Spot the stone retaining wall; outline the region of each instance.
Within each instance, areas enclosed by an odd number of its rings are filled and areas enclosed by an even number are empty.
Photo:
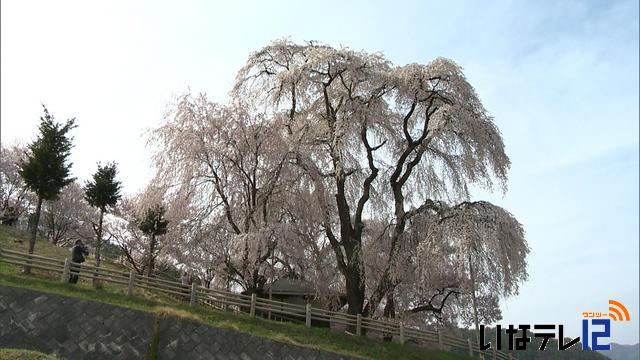
[[[64,359],[151,359],[152,347],[157,349],[157,359],[347,359],[348,357],[278,342],[225,329],[215,328],[196,322],[177,318],[158,317],[153,313],[68,297],[12,287],[0,286],[0,348],[19,348],[36,350],[46,353],[55,354]]]

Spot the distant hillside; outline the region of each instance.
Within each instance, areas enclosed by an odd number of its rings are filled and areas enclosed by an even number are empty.
[[[615,343],[611,343],[611,351],[600,351],[598,352],[613,360],[636,360],[640,359],[640,344],[630,345],[624,345]]]

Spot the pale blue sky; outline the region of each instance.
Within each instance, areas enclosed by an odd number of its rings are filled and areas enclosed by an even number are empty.
[[[397,64],[428,61],[439,55],[451,58],[461,65],[500,127],[512,162],[508,195],[481,195],[511,211],[523,223],[532,250],[529,265],[530,281],[523,286],[520,295],[505,302],[503,323],[563,323],[574,337],[580,335],[580,313],[585,310],[606,311],[608,298],[621,300],[631,310],[632,323],[614,323],[612,342],[638,343],[639,295],[638,170],[638,100],[638,1],[390,1],[256,2],[130,1],[88,2],[3,0],[1,12],[1,134],[3,143],[32,141],[43,101],[59,119],[76,116],[80,127],[75,131],[74,174],[85,179],[95,170],[95,161],[118,161],[128,194],[139,190],[151,176],[142,130],[159,124],[169,101],[189,87],[195,92],[203,91],[223,102],[237,72],[250,52],[277,38],[290,36],[294,41],[315,40],[370,51],[380,51]]]

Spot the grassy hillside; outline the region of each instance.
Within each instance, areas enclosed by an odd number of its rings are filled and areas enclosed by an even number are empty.
[[[0,225],[0,247],[16,251],[27,252],[28,248],[30,235],[26,232],[22,231],[10,226]],[[70,256],[70,253],[69,249],[53,245],[41,238],[38,238],[35,247],[35,254],[51,257],[63,259]]]
[[[0,225],[0,247],[16,251],[27,252],[29,243],[30,234],[24,231],[8,226]],[[39,237],[36,241],[34,253],[38,255],[55,258],[63,260],[68,257],[71,257],[70,247],[72,246],[64,247],[54,245],[44,239]],[[118,270],[126,270],[120,265],[103,258],[101,264],[107,268],[110,268]],[[95,258],[91,256],[86,257],[86,264],[91,265],[95,265]]]
[[[14,286],[112,304],[145,311],[160,313],[167,316],[179,316],[202,322],[212,326],[232,329],[245,333],[284,342],[347,355],[365,359],[469,359],[465,356],[409,345],[402,345],[395,343],[387,343],[366,338],[353,336],[323,328],[307,328],[302,325],[275,322],[259,318],[252,318],[246,315],[200,308],[192,308],[181,302],[168,297],[163,297],[144,291],[137,292],[135,297],[126,296],[125,289],[109,284],[100,290],[94,290],[89,281],[82,282],[75,286],[65,283],[60,283],[57,275],[34,269],[34,274],[30,276],[22,275],[19,267],[0,262],[0,286]],[[0,247],[7,248],[18,251],[24,251],[29,235],[0,225]],[[69,250],[51,245],[43,241],[38,241],[35,248],[35,254],[63,259],[69,256]],[[21,239],[25,242],[21,244],[16,241]],[[119,267],[115,263],[108,266]]]
[[[30,235],[31,234],[8,226],[0,225],[0,248],[23,252],[27,253]],[[70,247],[62,247],[54,245],[42,238],[38,238],[35,245],[34,254],[62,260],[71,257]],[[160,294],[137,288],[135,291],[135,295],[161,303],[174,303],[174,299],[163,294]],[[32,271],[34,277],[58,281],[60,274],[49,272],[41,269],[33,268]],[[102,259],[101,264],[102,267],[123,271],[129,271],[124,266],[112,262],[107,259]],[[4,263],[3,274],[21,275],[22,268]],[[105,283],[103,285],[107,291],[123,294],[126,293],[126,289],[115,284]],[[91,279],[81,278],[76,287],[88,289],[93,289]],[[95,265],[95,258],[92,256],[87,256],[85,264]]]
[[[47,355],[39,352],[27,350],[17,349],[0,349],[0,359],[7,360],[54,360],[59,359],[52,355]]]

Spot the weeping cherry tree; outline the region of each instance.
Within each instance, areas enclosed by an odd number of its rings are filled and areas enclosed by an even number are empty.
[[[344,279],[349,314],[373,315],[385,298],[392,299],[403,278],[400,265],[408,228],[415,216],[436,215],[470,200],[470,186],[506,191],[507,173],[510,165],[499,130],[457,64],[448,59],[438,58],[426,64],[394,65],[382,55],[314,43],[298,44],[281,39],[253,53],[238,74],[233,93],[236,100],[282,121],[282,131],[295,163],[311,186],[322,215],[321,226],[333,250],[338,268]],[[381,268],[368,280],[363,248],[365,235],[375,239],[385,239],[386,244],[376,256]],[[458,225],[473,220],[453,211]],[[504,227],[505,238],[519,231]],[[366,224],[381,223],[376,234],[366,234],[376,229]],[[478,207],[477,212],[486,212],[487,208]],[[430,256],[424,252],[417,252],[417,256]],[[470,224],[463,231],[470,231],[474,228]]]

